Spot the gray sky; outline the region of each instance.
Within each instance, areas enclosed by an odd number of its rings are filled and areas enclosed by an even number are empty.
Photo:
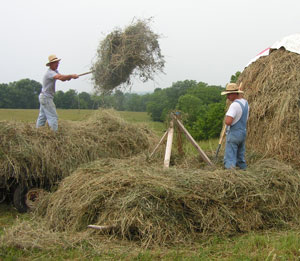
[[[164,0],[109,0],[105,1],[97,0],[12,0],[6,1],[2,0],[0,12],[1,33],[0,54],[0,83],[7,83],[27,78],[40,82],[47,68],[45,65],[50,54],[55,54],[62,59],[59,70],[62,74],[81,73],[88,71],[96,55],[97,48],[101,40],[117,27],[123,28],[129,25],[134,17],[143,18],[154,17],[151,27],[154,32],[162,35],[160,46],[166,60],[165,73],[156,76],[155,81],[144,83],[135,80],[132,92],[151,92],[156,88],[163,88],[170,87],[173,82],[187,80],[203,81],[211,85],[225,85],[236,71],[242,71],[247,63],[258,53],[283,37],[291,34],[300,32],[300,0]],[[57,90],[63,90],[74,89],[79,92],[85,91],[92,92],[93,88],[90,76],[84,76],[76,80],[63,83],[57,82]]]

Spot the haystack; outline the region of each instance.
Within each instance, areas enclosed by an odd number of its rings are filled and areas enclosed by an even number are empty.
[[[59,131],[55,133],[46,127],[37,129],[32,125],[19,122],[12,122],[0,121],[0,177],[8,188],[11,184],[11,179],[15,179],[19,182],[31,183],[34,182],[41,185],[48,182],[51,187],[57,181],[70,174],[79,165],[96,159],[108,157],[123,158],[138,154],[148,149],[150,132],[121,120],[112,110],[99,110],[90,118],[82,122],[65,122],[61,121]]]
[[[217,235],[228,235],[256,230],[275,228],[286,228],[299,223],[300,211],[300,174],[289,166],[272,160],[261,161],[246,171],[239,171],[217,170],[213,171],[180,169],[172,169],[164,170],[159,167],[147,165],[138,158],[133,158],[124,160],[113,160],[105,159],[91,163],[77,170],[61,182],[57,191],[46,197],[37,210],[36,214],[44,217],[44,221],[51,231],[66,232],[86,231],[88,224],[103,226],[108,226],[109,230],[104,231],[110,237],[126,240],[134,240],[144,246],[169,244],[176,242],[191,242],[200,236]]]
[[[95,88],[101,91],[111,91],[122,84],[126,86],[130,85],[132,77],[136,76],[144,82],[150,79],[153,79],[154,73],[163,72],[165,62],[161,52],[158,40],[159,36],[152,31],[149,25],[150,20],[140,20],[140,18],[124,29],[116,29],[106,36],[106,37],[100,44],[97,50],[97,58],[92,67],[93,72],[93,79],[95,84]]]
[[[281,48],[277,50],[271,50],[269,55],[260,58],[248,66],[239,77],[238,82],[243,82],[243,89],[245,93],[245,97],[248,101],[250,105],[250,116],[248,124],[247,143],[248,147],[265,155],[271,157],[275,157],[288,162],[292,162],[300,166],[299,162],[300,154],[300,112],[299,114],[300,101],[299,97],[300,93],[300,55]]]

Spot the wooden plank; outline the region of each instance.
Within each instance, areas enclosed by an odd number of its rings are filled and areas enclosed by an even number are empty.
[[[198,144],[193,138],[190,134],[186,129],[182,123],[177,119],[175,115],[173,115],[173,118],[184,133],[185,134],[187,138],[198,151],[200,155],[206,163],[207,163],[211,166],[215,166],[214,165],[210,160],[205,153]]]
[[[166,148],[164,162],[164,166],[165,168],[169,168],[171,153],[172,148],[173,136],[174,132],[173,121],[170,122],[170,127],[168,133]]]
[[[150,155],[149,158],[151,158],[157,150],[158,148],[164,140],[168,133],[169,129],[164,133],[164,134],[159,142],[156,146],[153,151]]]

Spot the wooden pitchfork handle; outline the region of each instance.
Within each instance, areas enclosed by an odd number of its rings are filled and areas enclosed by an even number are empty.
[[[216,152],[216,156],[215,156],[217,159],[218,155],[218,154],[220,150],[222,144],[226,131],[226,124],[224,124],[220,135],[218,146]]]
[[[94,70],[91,71],[79,74],[78,73],[78,77],[85,75],[90,74],[94,72]]]

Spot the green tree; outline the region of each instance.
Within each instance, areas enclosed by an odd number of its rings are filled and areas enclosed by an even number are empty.
[[[124,105],[125,97],[122,91],[118,90],[116,90],[114,94],[114,107],[113,105],[114,109],[115,109],[119,111],[123,111],[124,109]]]
[[[27,79],[24,79],[17,81],[9,84],[9,88],[11,88],[11,94],[13,97],[14,102],[13,103],[13,107],[16,108],[21,108],[28,109],[37,108],[39,107],[38,96],[42,87],[41,84],[33,80]]]
[[[196,81],[187,80],[183,81],[174,82],[171,87],[163,89],[158,89],[160,88],[155,89],[154,93],[150,96],[147,102],[147,111],[151,117],[155,121],[163,121],[167,118],[168,113],[176,108],[179,98],[185,94],[186,94],[188,90],[196,86]]]
[[[231,76],[230,83],[236,83],[241,73],[242,72],[238,71],[233,75]]]
[[[13,99],[12,90],[13,89],[9,88],[8,84],[0,84],[0,108],[14,108],[14,103]]]
[[[64,108],[64,92],[60,90],[56,92],[54,96],[54,102],[57,108],[62,108],[60,109]]]
[[[157,90],[159,91],[155,91],[150,97],[146,107],[147,109],[147,111],[153,121],[164,121],[163,115],[162,114],[165,109],[169,109],[167,106],[167,100],[166,91],[164,90]]]
[[[65,109],[74,109],[78,108],[78,101],[77,92],[75,90],[71,89],[64,93],[62,108]]]
[[[80,92],[82,93],[78,94],[79,104],[79,108],[82,109],[92,109],[93,107],[93,102],[91,98],[91,95],[89,93],[85,92]]]
[[[223,103],[213,103],[208,105],[204,113],[200,115],[199,116],[195,122],[194,122],[189,130],[191,134],[196,140],[200,140],[204,139],[205,140],[218,137],[221,131],[224,117],[225,111],[224,112],[225,104]]]
[[[204,104],[198,97],[188,94],[181,96],[178,101],[177,108],[179,110],[183,112],[187,115],[187,120],[186,118],[185,123],[189,124],[189,125],[194,122],[195,122],[201,112],[203,112],[203,106]]]
[[[213,103],[217,103],[221,101],[225,97],[221,96],[221,91],[222,93],[223,89],[221,86],[209,86],[208,84],[201,82],[200,82],[196,85],[189,89],[187,93],[194,96],[199,98],[201,100],[203,104],[207,105]]]

